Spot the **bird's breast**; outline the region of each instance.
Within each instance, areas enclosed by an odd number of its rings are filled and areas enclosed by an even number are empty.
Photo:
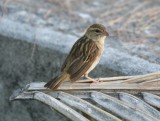
[[[98,53],[96,58],[92,65],[88,70],[86,73],[87,74],[94,69],[99,62],[104,49],[104,45],[99,45],[98,43],[97,47],[100,49],[98,49]]]

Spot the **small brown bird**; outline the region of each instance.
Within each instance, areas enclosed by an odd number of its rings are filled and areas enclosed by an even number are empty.
[[[94,82],[96,82],[97,81],[93,79],[88,76],[88,73],[95,68],[95,67],[98,63],[102,54],[104,47],[104,41],[107,35],[108,37],[109,35],[106,31],[105,27],[103,25],[99,24],[94,24],[89,27],[84,35],[79,39],[76,42],[73,46],[70,52],[64,62],[61,69],[61,73],[57,76],[49,81],[49,82],[44,86],[53,90],[57,89],[62,83],[62,82],[66,80],[71,80],[69,81],[74,82],[77,80],[82,76],[89,79]]]

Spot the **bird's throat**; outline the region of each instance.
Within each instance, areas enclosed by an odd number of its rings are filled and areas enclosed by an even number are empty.
[[[95,41],[96,42],[98,46],[103,47],[104,45],[104,44],[106,37],[104,37],[106,36],[102,37]]]

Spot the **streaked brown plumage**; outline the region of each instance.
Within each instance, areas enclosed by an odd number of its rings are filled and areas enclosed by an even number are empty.
[[[62,66],[60,75],[57,76],[48,82],[48,83],[44,86],[53,90],[57,89],[61,84],[62,82],[66,80],[71,80],[69,81],[73,82],[77,80],[82,76],[84,75],[85,77],[90,79],[91,80],[94,82],[95,80],[89,77],[88,77],[88,73],[92,70],[94,69],[94,68],[98,63],[102,54],[104,46],[104,41],[107,35],[108,37],[109,35],[106,31],[105,27],[103,25],[97,24],[93,24],[88,28],[86,32],[73,46],[69,54],[64,62]]]

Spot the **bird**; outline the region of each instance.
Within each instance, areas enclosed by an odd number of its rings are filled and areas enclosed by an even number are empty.
[[[74,82],[76,81],[83,76],[93,82],[97,82],[97,81],[87,75],[96,67],[97,63],[98,64],[104,49],[105,38],[109,36],[109,34],[106,30],[105,26],[101,25],[103,24],[96,24],[98,23],[91,25],[86,31],[84,35],[78,39],[72,47],[70,51],[63,64],[62,65],[60,74],[58,75],[43,86],[52,90],[56,90],[64,81],[68,80],[72,82]]]

